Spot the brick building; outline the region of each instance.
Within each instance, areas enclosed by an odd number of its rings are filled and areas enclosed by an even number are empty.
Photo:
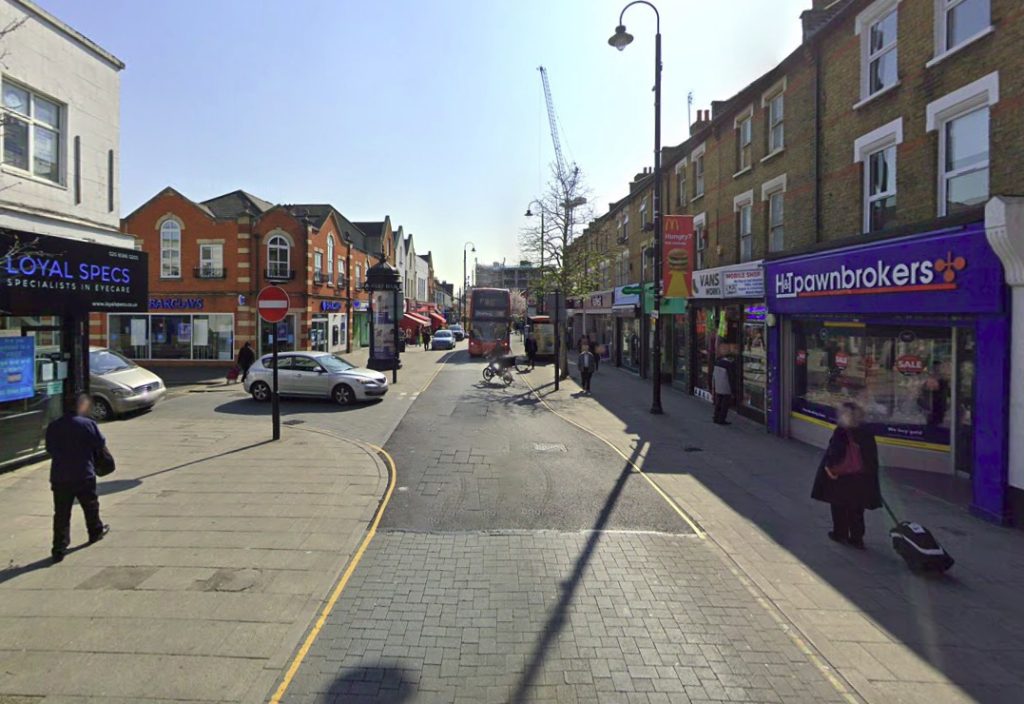
[[[144,313],[93,315],[89,334],[93,344],[105,344],[136,360],[230,364],[243,342],[252,341],[258,353],[269,349],[275,329],[281,348],[345,352],[369,339],[360,333],[360,312],[366,309],[367,294],[360,289],[367,269],[379,260],[382,252],[394,251],[388,221],[368,235],[328,204],[296,204],[276,205],[240,190],[200,202],[193,201],[172,188],[166,188],[122,220],[122,231],[135,237],[138,248],[149,253],[149,310]],[[275,328],[260,321],[254,304],[261,288],[273,284],[284,288],[291,297],[289,316]]]

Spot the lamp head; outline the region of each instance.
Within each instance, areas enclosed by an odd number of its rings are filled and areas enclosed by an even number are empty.
[[[609,45],[621,51],[633,41],[633,36],[627,32],[624,25],[618,25],[613,36],[608,41]]]
[[[528,206],[528,208],[524,215],[527,217],[532,217],[533,215],[532,211]]]

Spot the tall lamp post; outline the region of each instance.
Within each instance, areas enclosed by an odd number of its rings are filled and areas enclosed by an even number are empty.
[[[608,41],[610,45],[621,51],[633,41],[633,36],[627,33],[623,20],[625,11],[634,5],[641,4],[650,7],[656,15],[654,109],[654,178],[653,201],[654,229],[654,305],[653,309],[654,323],[654,347],[653,352],[654,364],[651,414],[662,414],[661,393],[661,279],[661,266],[663,231],[661,204],[662,174],[661,157],[661,75],[662,69],[661,50],[660,15],[655,5],[645,0],[635,0],[626,5],[620,13],[619,23],[614,34]]]
[[[467,241],[464,245],[463,268],[463,282],[462,291],[461,312],[463,329],[468,332],[468,319],[466,313],[466,306],[467,272],[467,247],[470,247],[475,254],[475,243]]]
[[[544,260],[546,245],[545,212],[544,206],[539,200],[535,199],[529,203],[524,217],[532,217],[534,214],[531,209],[532,205],[537,205],[539,209],[540,219],[540,272],[542,278],[545,264]],[[538,304],[538,313],[543,312],[543,294],[541,291],[541,295],[537,298]]]

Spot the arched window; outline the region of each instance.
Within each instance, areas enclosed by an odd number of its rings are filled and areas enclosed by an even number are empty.
[[[177,221],[169,219],[160,226],[160,234],[161,278],[181,278],[181,227]]]
[[[267,278],[274,279],[290,279],[290,243],[283,235],[274,235],[267,240]]]
[[[335,244],[333,235],[329,234],[327,241],[327,266],[326,271],[327,281],[333,284],[333,279],[335,252]]]

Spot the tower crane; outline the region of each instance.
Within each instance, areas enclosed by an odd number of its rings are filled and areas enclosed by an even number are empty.
[[[569,173],[563,153],[559,136],[558,123],[547,71],[544,66],[539,66],[538,70],[541,76],[546,103],[551,136],[556,159],[556,168],[559,181],[564,184]],[[573,163],[572,171],[577,171],[578,167]]]

